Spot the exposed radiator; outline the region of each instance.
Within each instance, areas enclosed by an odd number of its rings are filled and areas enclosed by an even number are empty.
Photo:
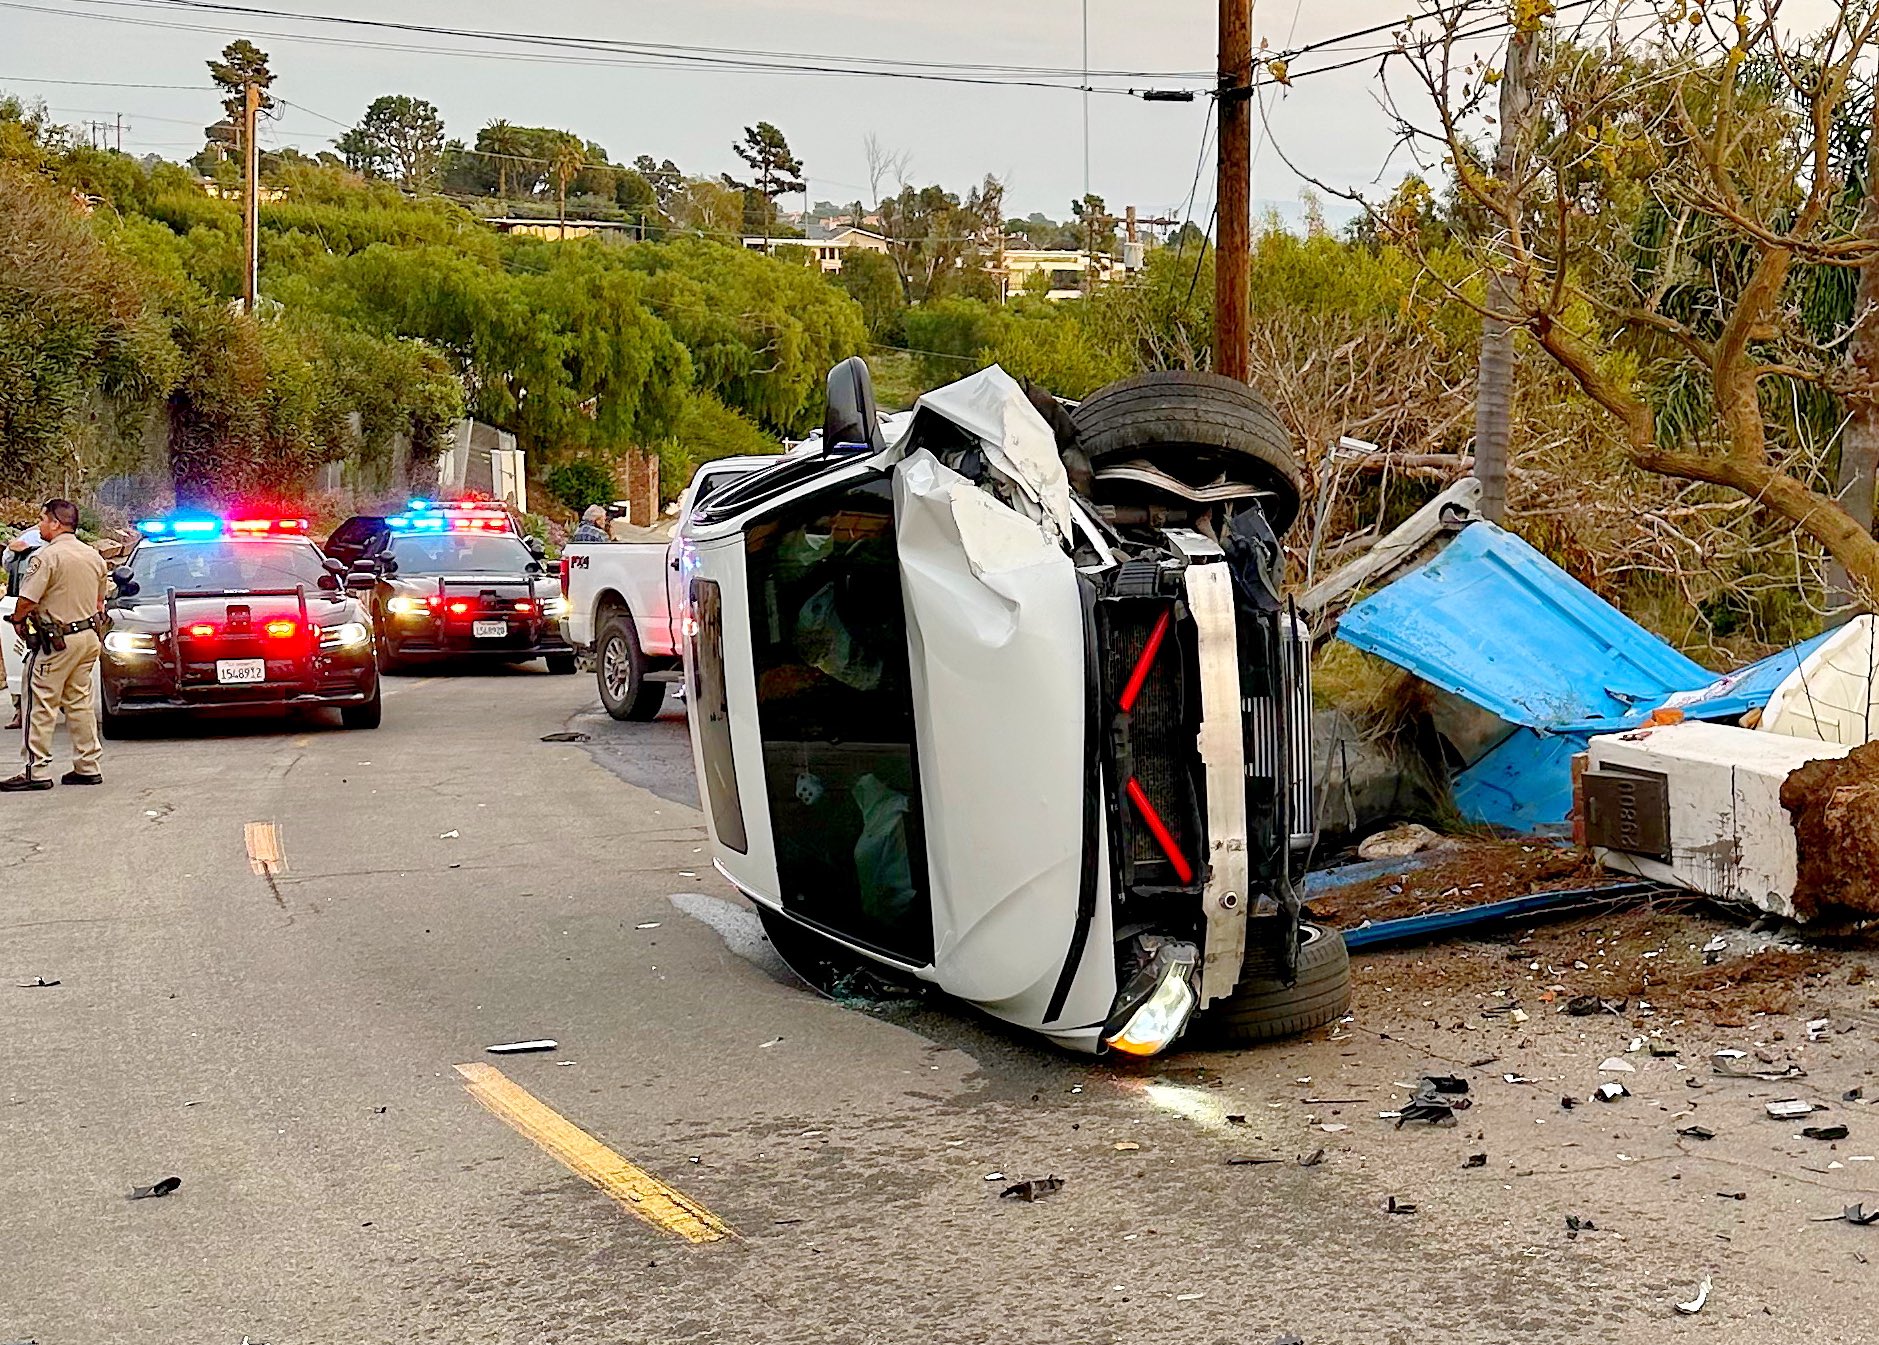
[[[1287,759],[1290,801],[1290,843],[1294,849],[1309,847],[1316,838],[1316,827],[1311,734],[1312,702],[1310,679],[1311,636],[1305,624],[1291,614],[1278,617],[1284,670],[1281,692],[1286,698],[1286,741],[1283,745],[1273,699],[1259,696],[1245,702],[1250,723],[1247,772],[1250,778],[1270,781],[1275,777],[1281,750]]]

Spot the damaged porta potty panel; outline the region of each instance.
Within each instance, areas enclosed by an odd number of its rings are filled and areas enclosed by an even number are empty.
[[[1756,907],[1784,919],[1804,920],[1817,913],[1818,905],[1798,890],[1800,864],[1795,823],[1784,803],[1784,786],[1806,767],[1839,761],[1850,748],[1727,726],[1694,721],[1593,737],[1576,789],[1588,844],[1606,867]]]
[[[1050,523],[1011,509],[921,448],[897,466],[893,475],[901,582],[906,604],[918,764],[924,798],[934,930],[933,978],[945,991],[997,1015],[1089,1050],[1115,996],[1115,976],[1109,902],[1095,900],[1094,883],[1109,870],[1090,762],[1084,619],[1077,574],[1069,555],[1045,534]]]
[[[1776,688],[1766,703],[1759,725],[1762,730],[1788,736],[1855,746],[1879,739],[1879,622],[1870,614],[1849,621],[1822,640]]]

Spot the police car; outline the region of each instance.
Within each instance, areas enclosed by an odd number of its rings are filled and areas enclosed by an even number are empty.
[[[342,587],[343,564],[327,559],[307,535],[307,520],[180,513],[135,522],[139,538],[124,563],[115,568],[100,666],[103,733],[119,737],[134,718],[167,712],[246,708],[288,711],[337,707],[348,728],[376,728],[381,721],[381,698],[368,611]]]
[[[347,586],[369,594],[380,668],[390,671],[421,661],[468,658],[510,662],[544,659],[551,674],[574,673],[576,655],[563,636],[560,623],[566,607],[557,578],[546,575],[541,542],[519,536],[510,515],[499,506],[466,502],[439,505],[415,500],[405,513],[386,518],[386,529],[354,563]]]

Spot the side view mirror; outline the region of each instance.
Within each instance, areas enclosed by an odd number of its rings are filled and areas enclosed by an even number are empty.
[[[395,558],[386,554],[377,557],[360,559],[356,564],[357,568],[369,570],[374,570],[379,574],[388,576],[395,573],[398,569],[398,564]]]
[[[341,585],[340,577],[336,574],[331,572],[325,572],[318,577],[317,586],[321,591],[338,591]]]
[[[885,447],[879,428],[878,413],[870,374],[864,358],[853,356],[836,365],[828,375],[821,451],[826,455],[845,450],[851,452],[859,448],[867,452],[877,452]]]
[[[345,576],[345,586],[347,590],[355,592],[370,592],[376,585],[378,577],[372,570],[353,570]]]
[[[524,539],[525,548],[538,560],[545,556],[546,548],[544,543],[538,537],[530,536]]]
[[[545,572],[543,564],[538,560],[531,560],[525,567],[525,573],[534,576],[540,576]]]
[[[322,561],[322,566],[327,572],[336,576],[342,576],[347,573],[348,567],[345,562],[333,557],[325,557]]]
[[[138,591],[138,585],[133,577],[133,572],[129,566],[120,565],[111,570],[110,577],[118,594],[122,596],[132,596]]]

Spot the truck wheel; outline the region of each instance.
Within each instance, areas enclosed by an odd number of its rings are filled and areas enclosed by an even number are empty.
[[[1242,480],[1267,493],[1262,505],[1274,533],[1282,536],[1299,514],[1305,479],[1294,455],[1291,436],[1269,403],[1249,386],[1224,376],[1198,371],[1155,371],[1111,383],[1087,397],[1073,412],[1079,444],[1099,473],[1104,466],[1139,458],[1194,486],[1205,485],[1225,471],[1231,479]]]
[[[664,684],[646,681],[645,663],[630,614],[616,611],[606,616],[600,626],[596,652],[596,678],[600,698],[609,715],[616,720],[648,721],[657,717],[663,707],[666,689]]]
[[[575,655],[571,654],[553,654],[544,656],[548,673],[555,675],[573,675],[576,671],[576,660]]]
[[[382,689],[375,678],[372,693],[368,702],[341,706],[341,717],[343,726],[348,729],[377,729],[382,721]]]
[[[1221,1044],[1248,1045],[1286,1038],[1332,1023],[1347,1011],[1351,997],[1349,958],[1340,932],[1315,925],[1300,924],[1295,983],[1288,985],[1271,974],[1269,960],[1257,949],[1249,947],[1240,982],[1230,997],[1210,1007],[1196,1025],[1198,1036]]]

